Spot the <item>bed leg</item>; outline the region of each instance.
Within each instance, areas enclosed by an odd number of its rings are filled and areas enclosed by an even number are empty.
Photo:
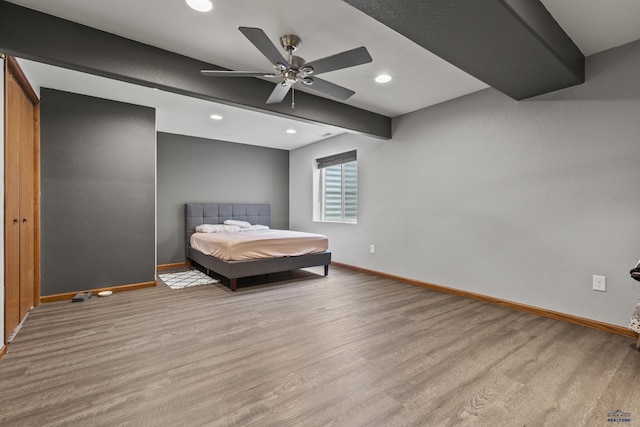
[[[237,279],[233,278],[234,279],[230,279],[231,291],[235,292],[237,289]]]
[[[329,269],[329,265],[325,265],[324,268],[324,276],[327,276],[328,274]]]

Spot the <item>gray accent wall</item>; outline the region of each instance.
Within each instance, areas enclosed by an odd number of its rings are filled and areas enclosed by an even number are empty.
[[[586,83],[524,101],[515,101],[491,88],[394,119],[393,140],[383,141],[347,134],[290,152],[290,228],[327,233],[334,261],[626,327],[640,294],[640,285],[629,277],[629,270],[640,257],[640,83],[640,41],[586,58]],[[312,222],[313,159],[354,148],[358,149],[359,184],[358,223],[354,225]],[[607,292],[592,291],[592,275],[604,275],[607,279]],[[375,254],[369,254],[369,244],[375,244]],[[473,322],[473,313],[460,313]]]
[[[155,109],[43,88],[41,92],[41,292],[43,296],[83,290],[155,281]]]
[[[158,201],[157,212],[158,218],[157,243],[158,265],[185,262],[185,229],[184,204],[189,202],[250,203],[267,203],[271,205],[271,228],[288,229],[289,223],[289,151],[232,143],[223,141],[159,132],[157,136],[157,193]]]

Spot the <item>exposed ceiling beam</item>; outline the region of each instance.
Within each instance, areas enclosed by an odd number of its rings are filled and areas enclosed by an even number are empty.
[[[575,85],[584,83],[584,56],[545,8],[538,0],[459,0],[453,1],[431,0],[344,0],[358,9],[438,56],[516,100],[520,100]]]
[[[0,51],[11,55],[49,64],[189,96],[304,121],[328,124],[359,133],[386,139],[391,138],[391,118],[303,92],[296,92],[296,108],[292,109],[289,103],[265,104],[274,87],[273,83],[254,78],[208,78],[201,75],[200,69],[223,69],[213,65],[69,21],[0,0]]]

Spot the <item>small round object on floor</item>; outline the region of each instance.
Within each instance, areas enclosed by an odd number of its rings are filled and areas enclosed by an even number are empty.
[[[99,298],[100,297],[104,297],[112,295],[113,291],[108,290],[106,291],[102,291],[98,293]]]

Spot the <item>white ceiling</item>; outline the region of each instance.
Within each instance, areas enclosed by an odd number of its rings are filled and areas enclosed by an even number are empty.
[[[357,93],[344,103],[360,108],[394,117],[486,88],[485,84],[449,64],[340,0],[260,0],[214,0],[216,7],[212,12],[200,13],[191,10],[183,0],[46,0],[10,0],[11,2],[227,68],[238,70],[272,71],[272,66],[238,30],[238,26],[261,27],[277,46],[279,37],[287,32],[299,35],[304,42],[296,54],[309,61],[364,45],[374,59],[372,63],[323,74],[324,79],[353,90]],[[343,132],[338,128],[301,122],[154,90],[29,62],[23,61],[29,75],[41,86],[157,107],[158,130],[162,131],[285,149],[292,149]],[[586,56],[640,39],[640,0],[541,0],[547,8]],[[373,82],[374,77],[381,73],[391,74],[393,81],[383,85]],[[225,120],[213,122],[208,116],[214,113],[223,115]],[[299,131],[294,135],[284,134],[283,129],[294,128]]]

